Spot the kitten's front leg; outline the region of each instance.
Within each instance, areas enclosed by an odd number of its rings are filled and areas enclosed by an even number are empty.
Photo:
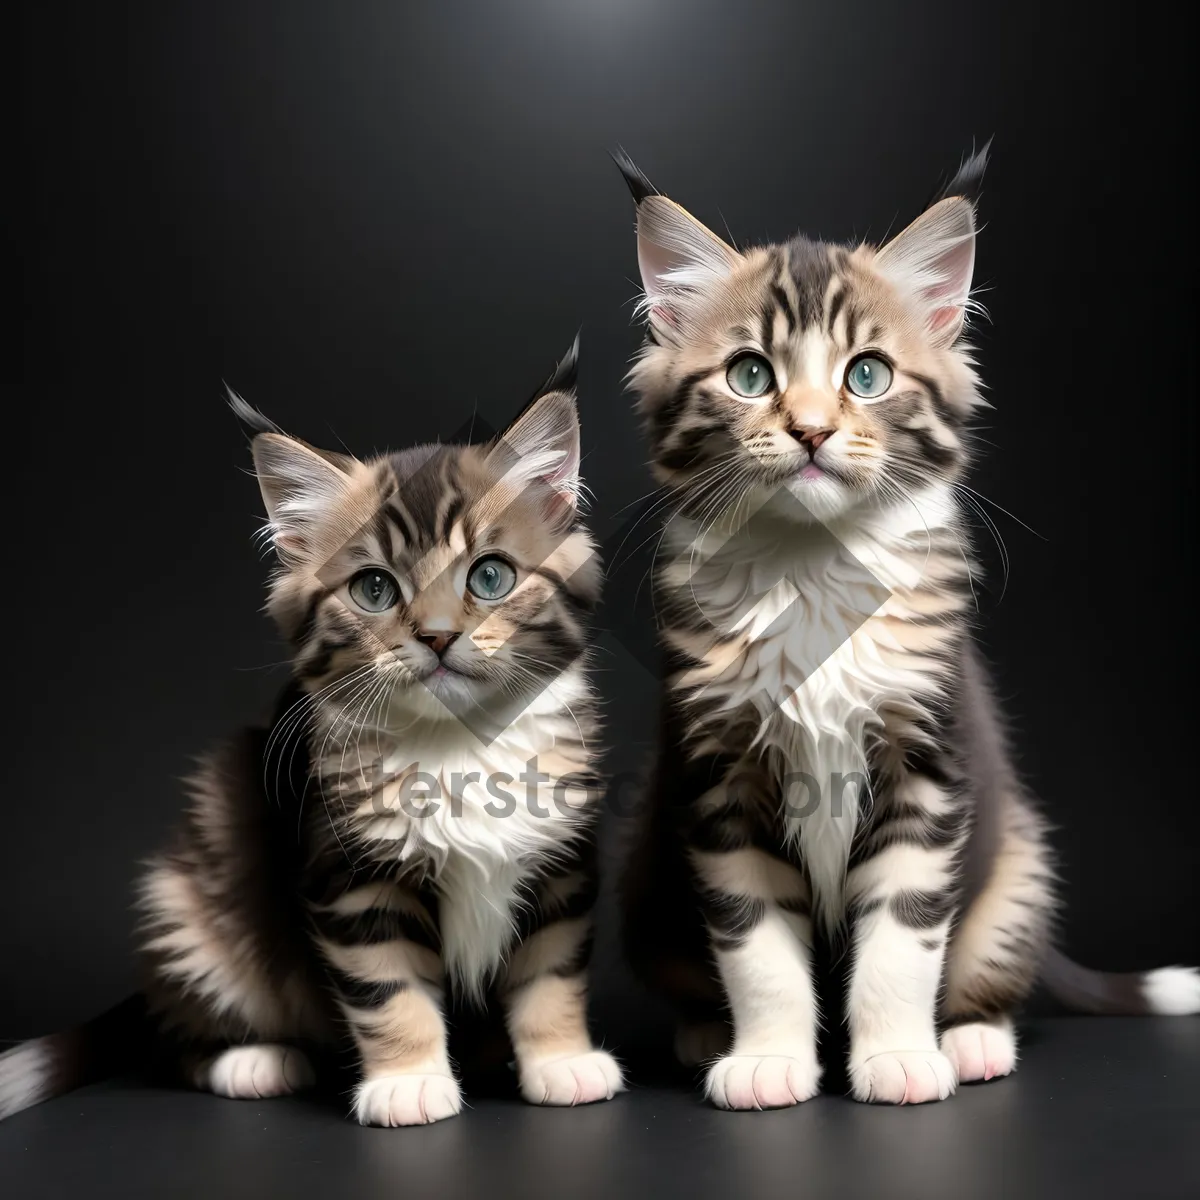
[[[511,957],[500,990],[517,1062],[521,1093],[527,1101],[536,1104],[569,1106],[607,1100],[625,1088],[621,1070],[611,1055],[593,1047],[587,1025],[587,990],[586,970],[591,951],[592,913],[596,892],[594,866],[590,847],[584,847],[573,860],[559,864],[554,874],[538,884],[533,904],[523,917],[518,944]]]
[[[375,883],[348,892],[329,905],[313,908],[312,913],[318,934],[317,944],[325,959],[340,1009],[351,1030],[361,1059],[362,1080],[355,1093],[355,1115],[362,1125],[397,1126],[431,1123],[458,1114],[462,1098],[448,1059],[446,1030],[442,1012],[442,971],[434,922],[416,892],[396,885]]]
[[[938,1048],[935,1015],[956,891],[955,860],[960,843],[962,822],[954,796],[927,777],[908,774],[890,796],[879,798],[877,817],[853,859],[847,882],[847,899],[852,928],[854,963],[848,1000],[851,1090],[857,1100],[882,1103],[919,1103],[943,1099],[953,1093],[958,1083],[952,1063]]]
[[[706,1092],[715,1105],[728,1109],[761,1109],[791,1106],[817,1095],[821,1074],[816,1045],[818,1015],[812,975],[811,892],[806,878],[792,863],[749,843],[745,815],[727,784],[719,787],[700,799],[701,818],[692,832],[691,858],[708,927],[712,950],[725,990],[734,1029],[732,1048],[708,1069]]]

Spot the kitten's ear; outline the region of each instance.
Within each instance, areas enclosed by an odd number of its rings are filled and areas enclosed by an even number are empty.
[[[577,508],[580,490],[580,431],[574,391],[577,372],[579,341],[578,334],[569,351],[518,417],[495,439],[489,452],[489,460],[506,479],[519,484],[536,497],[546,519],[553,524],[569,521]]]
[[[877,252],[874,266],[900,288],[916,296],[926,313],[927,333],[936,346],[950,346],[962,333],[968,307],[975,259],[976,205],[991,143],[968,158],[950,182],[938,194],[930,208]]]
[[[253,438],[252,451],[255,470],[269,518],[273,545],[282,560],[289,562],[301,561],[312,551],[314,529],[322,518],[327,519],[350,490],[350,479],[345,470],[329,457],[282,433],[260,432]]]
[[[646,309],[655,332],[670,338],[684,320],[688,296],[727,276],[742,259],[737,251],[676,203],[659,193],[623,150],[617,149],[612,156],[623,175],[635,201],[638,257]]]

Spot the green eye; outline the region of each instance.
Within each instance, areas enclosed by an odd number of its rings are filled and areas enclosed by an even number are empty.
[[[381,613],[394,607],[399,602],[400,590],[397,582],[391,574],[379,568],[368,568],[356,574],[349,583],[349,593],[356,605],[365,611],[371,613]]]
[[[476,562],[471,568],[467,578],[467,587],[472,594],[485,601],[495,601],[507,596],[514,588],[517,578],[516,572],[509,562],[498,556],[487,556]]]
[[[739,357],[731,363],[727,371],[727,382],[731,389],[739,396],[750,399],[761,397],[774,387],[775,380],[771,365],[759,354],[747,353]]]
[[[863,355],[851,361],[845,374],[845,387],[855,396],[861,399],[879,399],[890,389],[893,379],[893,371],[891,365],[883,359],[874,355]]]

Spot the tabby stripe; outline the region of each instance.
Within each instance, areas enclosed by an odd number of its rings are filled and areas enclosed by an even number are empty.
[[[884,899],[878,896],[867,898],[852,900],[847,907],[847,916],[852,923],[860,921],[881,909],[884,904]]]
[[[948,403],[942,390],[935,380],[930,377],[910,371],[907,373],[922,386],[926,389],[935,407],[941,416],[955,427],[961,423],[957,414]]]
[[[678,421],[695,386],[711,374],[710,369],[693,372],[684,377],[673,391],[658,409],[654,417],[656,426],[659,430],[668,429]]]
[[[843,287],[838,289],[830,300],[826,324],[826,333],[832,336],[836,321],[845,303],[847,293],[847,289]]]
[[[315,592],[310,599],[300,623],[292,639],[293,644],[298,647],[302,646],[310,640],[315,630],[318,610],[323,601],[331,594],[331,589],[322,587]]]
[[[449,542],[454,525],[465,506],[465,501],[461,493],[456,492],[450,498],[443,512],[440,525],[439,540],[443,542]],[[453,486],[452,481],[447,481],[447,486]]]
[[[329,968],[329,975],[340,999],[349,1006],[356,1009],[373,1010],[381,1008],[393,998],[410,988],[410,981],[398,979],[382,981],[373,981],[361,980],[334,968]]]
[[[768,305],[764,309],[761,315],[761,322],[760,341],[765,352],[769,355],[772,353],[775,309]]]
[[[417,914],[397,909],[372,907],[353,914],[341,914],[317,911],[312,914],[319,933],[330,942],[340,945],[371,945],[397,941],[407,941],[431,950],[439,950],[440,939],[436,931]]]
[[[385,561],[390,562],[395,559],[395,549],[389,523],[382,510],[375,516],[375,534]]]
[[[564,901],[548,910],[540,899],[524,908],[517,920],[516,939],[520,942],[526,941],[535,934],[559,921],[577,919],[587,916],[592,911],[598,896],[598,881],[593,873],[588,872],[580,887]]]
[[[569,581],[551,568],[541,566],[530,569],[528,573],[544,579],[549,582],[562,599],[579,615],[591,611],[592,604],[583,596],[572,591],[569,586]]]
[[[317,678],[327,673],[331,667],[333,658],[338,651],[346,649],[352,645],[352,639],[347,639],[323,637],[319,643],[316,652],[307,660],[301,664],[301,674],[307,678]]]
[[[386,515],[397,527],[404,541],[405,546],[411,548],[418,544],[418,537],[410,516],[406,513],[397,499],[388,504],[384,510]]]
[[[771,285],[772,293],[779,308],[785,315],[787,321],[789,334],[794,333],[797,327],[798,321],[790,300],[784,288],[777,282]]]
[[[661,452],[659,459],[660,464],[671,469],[684,470],[695,466],[706,457],[701,453],[711,434],[719,430],[720,426],[715,424],[705,424],[687,428],[678,432],[671,447]]]
[[[918,443],[923,454],[936,466],[945,467],[955,462],[958,456],[954,450],[943,446],[936,442],[925,429],[904,427],[904,431]]]
[[[954,893],[907,890],[896,893],[890,898],[889,906],[892,916],[901,924],[912,928],[929,929],[940,925],[949,918],[954,904]]]
[[[700,895],[706,919],[711,929],[714,947],[720,949],[730,949],[740,944],[762,920],[766,912],[766,903],[755,898],[715,892],[705,888]]]
[[[858,318],[853,308],[847,309],[846,326],[846,343],[848,347],[854,347],[857,343],[857,336]]]

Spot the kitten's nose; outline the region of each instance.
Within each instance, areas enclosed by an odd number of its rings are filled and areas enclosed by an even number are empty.
[[[454,641],[459,637],[459,632],[446,630],[422,630],[417,633],[417,639],[433,650],[440,658]]]
[[[791,436],[807,448],[812,455],[836,430],[827,427],[823,428],[808,426],[794,426],[788,430]]]

